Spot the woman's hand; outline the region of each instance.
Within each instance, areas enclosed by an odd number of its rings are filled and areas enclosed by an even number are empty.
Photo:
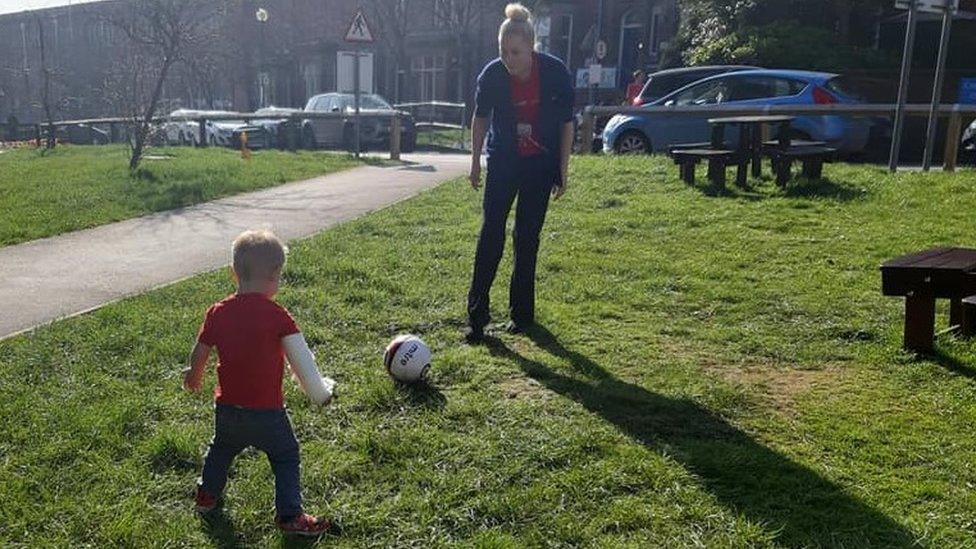
[[[471,186],[474,190],[478,190],[481,185],[481,167],[480,160],[476,162],[472,162],[469,175],[469,181]]]
[[[564,167],[561,171],[560,185],[553,187],[552,192],[554,199],[558,199],[565,194],[568,186],[568,169]]]

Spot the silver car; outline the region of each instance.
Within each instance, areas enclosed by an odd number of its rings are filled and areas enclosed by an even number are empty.
[[[311,97],[305,107],[304,112],[335,113],[335,117],[305,119],[302,125],[302,142],[304,148],[339,147],[351,150],[354,148],[355,134],[355,118],[354,95],[350,93],[327,93]],[[380,96],[375,94],[361,94],[360,99],[360,140],[362,145],[388,147],[392,120],[393,107]],[[413,118],[409,113],[400,112],[401,124],[401,151],[412,152],[416,144],[416,131]]]

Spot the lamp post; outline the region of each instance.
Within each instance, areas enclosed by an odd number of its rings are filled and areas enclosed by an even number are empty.
[[[259,107],[266,107],[265,84],[264,61],[265,56],[264,51],[266,46],[265,35],[265,27],[270,15],[267,10],[263,8],[258,8],[255,13],[255,17],[258,22],[259,32],[259,45],[260,51],[258,55],[258,65],[259,103]]]

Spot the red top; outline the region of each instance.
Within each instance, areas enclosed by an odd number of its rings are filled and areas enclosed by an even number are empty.
[[[512,102],[516,110],[517,126],[517,139],[518,155],[523,158],[540,154],[544,151],[539,143],[538,126],[540,99],[540,89],[539,66],[535,53],[532,53],[532,65],[529,78],[523,82],[511,75]]]
[[[643,83],[632,82],[627,85],[626,91],[626,102],[631,105],[635,104],[635,100],[639,97],[641,92],[643,88]]]
[[[284,353],[281,341],[283,337],[300,332],[287,310],[262,294],[248,293],[231,295],[209,308],[198,335],[198,342],[217,348],[218,358],[217,374],[218,382],[214,392],[216,402],[256,409],[283,409],[282,383],[284,366]]]

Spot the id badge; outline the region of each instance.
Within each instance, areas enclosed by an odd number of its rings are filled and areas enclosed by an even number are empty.
[[[532,133],[532,125],[527,123],[517,123],[517,135],[522,138],[531,137]]]

